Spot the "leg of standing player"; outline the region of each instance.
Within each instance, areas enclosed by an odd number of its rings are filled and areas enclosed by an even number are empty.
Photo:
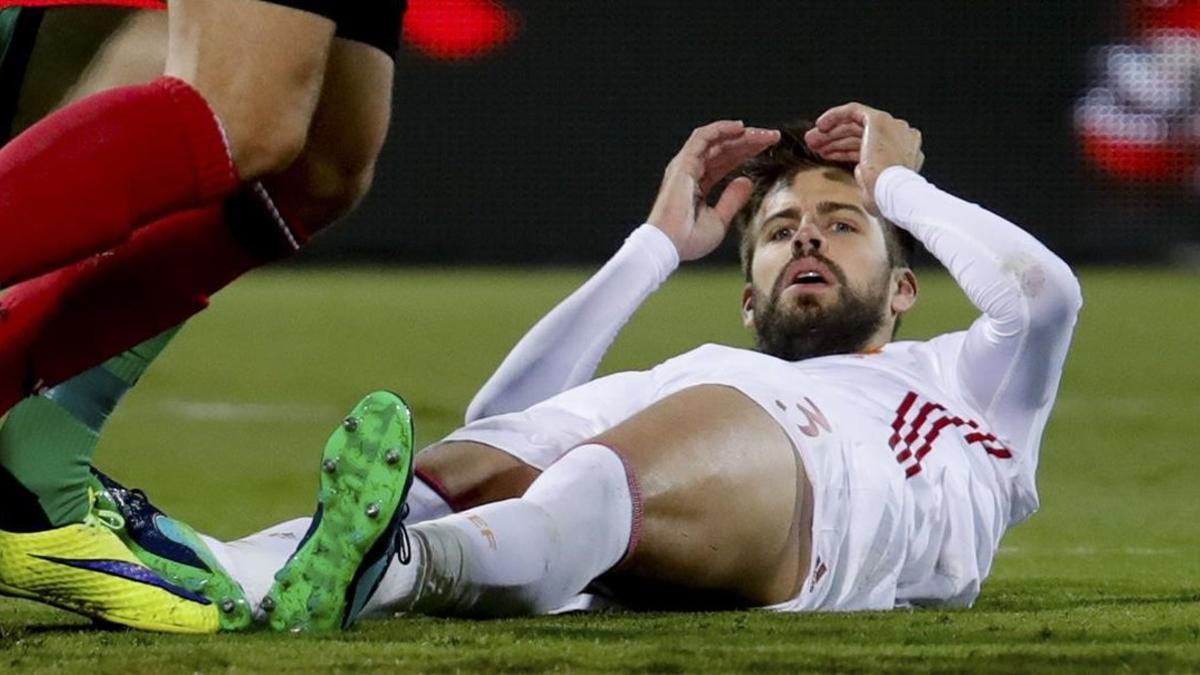
[[[256,200],[241,198],[220,206],[181,214],[143,228],[132,241],[98,260],[82,263],[12,289],[4,302],[10,320],[4,326],[0,362],[13,374],[6,401],[25,395],[19,373],[35,372],[43,382],[53,382],[138,339],[145,339],[179,322],[205,305],[207,296],[248,269],[291,250],[277,241],[255,242],[244,234],[255,229],[277,238],[276,224]],[[314,230],[349,210],[365,192],[388,126],[392,69],[390,54],[366,44],[342,39],[334,41],[328,72],[308,146],[293,167],[271,180],[279,203],[304,216]],[[10,457],[32,448],[38,458],[36,477],[17,469],[17,479],[35,494],[62,495],[62,482],[69,476],[80,478],[70,484],[81,487],[88,458],[106,413],[63,426],[64,409],[34,399],[10,416],[0,457]],[[145,11],[130,20],[134,25],[110,40],[88,70],[95,77],[137,76],[154,70],[153,53],[130,48],[165,43],[165,16]],[[116,359],[107,370],[118,372],[118,377],[88,376],[50,393],[50,400],[92,401],[110,409],[166,342],[154,339],[153,346]],[[72,490],[77,499],[55,501],[64,507],[47,514],[51,524],[75,521],[88,508],[81,489]],[[77,83],[76,93],[106,84],[89,79]],[[62,432],[75,426],[79,442],[63,443]],[[29,509],[7,509],[8,521],[27,517]],[[7,529],[25,530],[42,520],[34,517],[28,527],[6,521]],[[87,456],[77,457],[68,447],[86,450]],[[126,372],[129,363],[137,363],[136,372]],[[42,433],[53,427],[53,439]]]
[[[184,214],[150,226],[98,263],[81,264],[14,288],[7,299],[10,315],[21,319],[29,306],[52,309],[29,323],[16,342],[11,335],[5,345],[15,368],[29,362],[55,363],[62,374],[110,349],[103,345],[129,339],[121,327],[139,323],[142,334],[168,327],[203,306],[207,295],[264,259],[241,249],[242,241],[230,235],[227,214],[242,222],[256,216],[264,229],[274,229],[264,213],[251,214],[253,203],[244,208],[215,208]],[[166,339],[154,338],[137,349],[18,407],[10,414],[0,435],[0,472],[10,471],[9,480],[19,487],[10,494],[38,498],[42,508],[4,508],[3,530],[32,531],[77,521],[87,513],[87,465],[108,412],[166,344]],[[335,40],[330,66],[308,146],[293,167],[271,180],[285,204],[293,205],[312,224],[321,226],[349,210],[365,191],[386,132],[390,110],[391,58],[379,49],[349,40]],[[89,71],[100,76],[147,73],[154,64],[121,68],[121,55],[142,55],[127,47],[165,41],[165,17],[147,11],[134,18],[135,28],[111,41]],[[97,81],[80,81],[76,91],[97,88]],[[23,453],[36,458],[35,462],[19,461]],[[26,344],[27,354],[18,353],[17,344]]]
[[[11,223],[0,227],[0,279],[18,280],[123,239],[134,227],[157,216],[223,199],[238,187],[237,173],[227,135],[204,96],[183,79],[167,77],[146,85],[107,92],[71,105],[28,130],[0,151],[0,181]],[[100,619],[149,630],[200,632],[243,627],[249,615],[244,602],[229,596],[214,603],[186,587],[169,583],[146,585],[143,578],[152,576],[114,533],[117,523],[102,509],[93,512],[90,506],[82,521],[36,532],[0,532],[0,589],[7,594],[38,599]],[[31,323],[50,314],[46,302],[3,313],[6,333],[29,334]],[[60,561],[106,559],[126,572],[104,574]],[[32,389],[37,374],[13,371],[4,376]],[[5,296],[6,303],[23,300],[15,289]],[[300,23],[283,18],[280,24],[298,28]],[[245,52],[252,57],[269,55],[250,49]],[[52,288],[53,283],[40,283],[36,289]]]
[[[6,298],[13,310],[55,308],[51,313],[10,312],[10,316],[35,316],[34,326],[25,320],[23,333],[59,336],[45,341],[43,354],[74,354],[69,329],[100,325],[121,326],[119,307],[137,293],[122,293],[120,289],[165,288],[174,289],[145,298],[147,306],[124,314],[144,335],[176,322],[205,305],[206,295],[262,260],[247,254],[245,236],[236,236],[227,221],[239,221],[238,214],[226,205],[179,214],[139,231],[137,238],[103,258],[117,264],[106,266],[85,264],[62,270],[33,284],[14,289]],[[290,198],[300,212],[318,226],[348,210],[364,192],[386,128],[392,69],[390,54],[376,54],[367,46],[339,40],[333,47],[330,62],[333,78],[326,80],[321,100],[331,105],[320,105],[310,145],[296,169],[277,176],[285,196],[283,206]],[[86,401],[88,396],[111,405],[115,404],[111,383],[124,392],[148,362],[145,353],[136,354],[138,373],[122,373],[133,377],[81,378],[82,395],[71,400]],[[71,466],[86,464],[98,429],[96,417],[74,422],[90,439],[74,446],[78,451],[63,459]],[[111,344],[123,347],[132,343],[129,332],[118,328]],[[83,496],[70,503],[88,510],[86,484],[71,494]],[[77,362],[98,360],[104,349],[111,354],[116,348],[104,348],[93,356],[76,356]],[[360,119],[340,118],[334,102]],[[349,137],[335,141],[325,137],[349,128]],[[49,359],[66,375],[73,370],[58,359]],[[161,284],[164,270],[181,284]],[[36,431],[39,424],[14,424],[13,428]],[[109,364],[118,371],[131,354]],[[48,482],[51,494],[60,495],[64,492]],[[90,391],[98,382],[105,385],[106,391]],[[205,261],[205,270],[194,270],[202,257]],[[64,415],[46,415],[42,405],[43,421]],[[9,443],[7,448],[20,450],[22,443]],[[156,316],[157,325],[145,320],[146,315]],[[180,268],[169,264],[173,258],[183,263]],[[346,102],[358,100],[364,104],[346,106]],[[81,509],[59,509],[57,515]],[[29,422],[18,415],[12,422]],[[81,302],[91,297],[99,302]]]

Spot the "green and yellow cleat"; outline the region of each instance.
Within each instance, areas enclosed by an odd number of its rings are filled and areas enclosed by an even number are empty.
[[[209,600],[219,610],[220,630],[226,632],[248,629],[253,620],[253,611],[240,584],[225,570],[195,530],[184,522],[168,516],[153,505],[141,490],[126,488],[93,467],[91,489],[100,508],[120,514],[124,526],[113,530],[129,550],[144,564],[165,580]]]
[[[140,561],[115,533],[124,525],[119,514],[94,507],[84,523],[31,533],[0,532],[0,594],[34,600],[77,613],[96,620],[148,631],[191,634],[217,633],[221,625],[220,611],[211,600],[164,579]]]
[[[322,458],[318,502],[311,526],[292,557],[275,576],[276,581],[263,600],[261,608],[269,614],[271,628],[280,631],[327,631],[351,626],[378,585],[396,551],[398,540],[404,548],[403,505],[413,479],[413,427],[410,413],[404,401],[391,392],[376,392],[363,399],[328,439]]]

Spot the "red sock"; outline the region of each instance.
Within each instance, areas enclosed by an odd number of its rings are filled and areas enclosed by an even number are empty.
[[[85,99],[48,116],[0,149],[0,286],[25,279],[107,249],[124,241],[134,228],[173,212],[217,202],[235,191],[239,183],[219,122],[199,93],[184,81],[165,77],[150,84],[111,90]]]
[[[43,386],[53,386],[180,323],[207,306],[209,296],[249,270],[292,253],[296,247],[296,231],[281,232],[278,213],[252,189],[245,190],[223,204],[177,213],[137,230],[127,242],[110,251],[14,286],[0,297],[0,413]]]

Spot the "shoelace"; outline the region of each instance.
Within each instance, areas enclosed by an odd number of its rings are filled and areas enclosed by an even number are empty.
[[[132,488],[119,487],[115,488],[109,488],[108,493],[115,502],[122,507],[131,507],[131,505],[149,505],[149,501],[144,491],[138,488]]]
[[[403,521],[409,516],[409,505],[405,503],[401,506],[400,519],[395,537],[395,541],[397,548],[397,555],[401,563],[407,566],[411,561],[411,544],[410,537]]]
[[[100,506],[97,493],[90,487],[88,488],[90,508],[83,521],[85,525],[96,527],[104,527],[114,531],[120,530],[125,527],[125,519],[119,512]]]

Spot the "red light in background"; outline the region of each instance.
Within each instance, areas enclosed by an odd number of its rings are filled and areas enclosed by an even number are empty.
[[[1143,33],[1166,30],[1181,30],[1200,32],[1200,3],[1195,0],[1141,0],[1132,10],[1131,23]]]
[[[496,0],[409,0],[402,31],[403,42],[425,55],[438,60],[457,61],[477,58],[490,54],[516,36],[518,24],[517,16]]]
[[[1188,176],[1200,156],[1195,148],[1185,145],[1159,144],[1122,140],[1086,133],[1081,136],[1084,155],[1097,167],[1111,176],[1127,181],[1174,182]]]

